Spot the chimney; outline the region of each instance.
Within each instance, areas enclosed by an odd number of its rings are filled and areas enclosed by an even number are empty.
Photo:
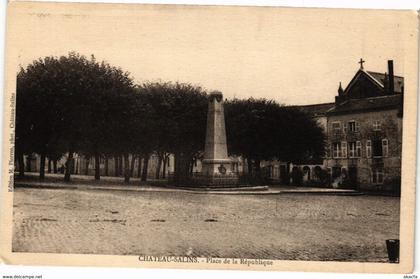
[[[388,74],[387,73],[386,71],[384,74],[384,78],[383,82],[384,86],[384,90],[385,94],[390,94],[389,78]]]
[[[394,94],[394,73],[393,64],[393,60],[388,60],[388,76],[389,80],[388,85],[389,85],[389,89],[388,93],[390,94]]]
[[[340,96],[342,96],[344,92],[344,90],[343,90],[341,82],[339,83],[338,94]]]

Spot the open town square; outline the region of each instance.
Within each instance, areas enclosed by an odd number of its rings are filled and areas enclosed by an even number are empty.
[[[115,186],[111,189],[96,189],[89,186],[84,189],[65,188],[61,189],[54,188],[16,187],[14,194],[14,206],[13,248],[15,252],[30,252],[129,255],[219,257],[258,259],[335,261],[361,261],[388,262],[385,240],[399,238],[399,211],[400,203],[398,197],[357,195],[337,192],[314,192],[310,187],[299,193],[289,186],[290,192],[278,193],[271,188],[273,194],[253,193],[239,193],[224,194],[142,187],[131,185],[124,187]]]

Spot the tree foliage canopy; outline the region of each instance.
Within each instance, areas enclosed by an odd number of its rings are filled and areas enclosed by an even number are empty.
[[[98,63],[92,55],[90,59],[75,53],[71,53],[67,56],[55,57],[47,57],[35,61],[25,69],[21,68],[17,78],[16,138],[18,153],[37,153],[41,155],[41,165],[45,160],[45,156],[60,157],[64,153],[68,151],[70,158],[75,151],[87,154],[99,154],[105,152],[106,148],[113,143],[111,136],[124,120],[129,121],[125,109],[133,90],[133,82],[127,73],[104,62]]]
[[[312,118],[297,108],[282,106],[271,100],[250,98],[245,100],[236,99],[226,102],[226,117],[227,137],[230,154],[239,155],[251,160],[256,161],[277,159],[282,161],[298,163],[306,160],[317,160],[323,155],[325,138],[322,130]]]
[[[140,93],[146,96],[149,103],[153,108],[155,114],[153,123],[155,132],[154,143],[155,141],[155,151],[173,153],[175,156],[175,175],[184,176],[188,175],[188,167],[197,152],[202,151],[204,147],[206,124],[207,101],[205,92],[202,88],[188,84],[180,83],[145,83],[139,89]]]
[[[25,68],[21,68],[17,76],[16,137],[16,153],[20,161],[24,154],[36,153],[41,155],[41,178],[46,157],[58,159],[66,154],[70,162],[74,152],[95,157],[96,169],[95,178],[99,179],[99,157],[123,156],[127,167],[130,153],[133,166],[135,158],[140,156],[147,157],[153,153],[163,158],[168,154],[175,154],[175,175],[188,176],[191,162],[202,154],[205,139],[207,107],[207,93],[200,87],[185,83],[157,82],[147,82],[137,87],[128,73],[105,62],[98,62],[93,55],[89,58],[72,52],[68,56],[52,57],[37,60]],[[324,136],[321,129],[312,118],[296,108],[282,106],[271,100],[250,98],[246,100],[235,99],[226,102],[225,107],[228,147],[229,151],[232,155],[240,155],[257,164],[262,160],[278,159],[284,161],[297,163],[304,160],[314,160],[323,156],[324,146]],[[129,172],[126,168],[125,175],[129,180]],[[69,179],[70,173],[65,175]]]

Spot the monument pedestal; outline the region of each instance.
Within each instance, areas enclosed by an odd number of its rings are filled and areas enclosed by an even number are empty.
[[[225,124],[223,104],[223,95],[219,92],[212,92],[209,97],[209,101],[207,119],[206,139],[204,157],[202,164],[202,169],[201,178],[204,184],[208,184],[208,186],[217,187],[231,187],[238,184],[238,175],[233,172],[232,161],[228,156],[227,147]]]
[[[228,175],[229,175],[233,174],[231,166],[232,163],[230,159],[204,159],[202,163],[202,174],[207,176]]]

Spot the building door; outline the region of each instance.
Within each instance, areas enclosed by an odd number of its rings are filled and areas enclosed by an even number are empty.
[[[341,177],[341,167],[332,167],[332,180],[334,180],[340,177]]]
[[[372,143],[373,151],[372,149],[373,153],[373,157],[382,157],[383,155],[382,144],[382,140],[373,140]]]
[[[353,189],[357,189],[358,188],[357,173],[357,167],[353,166],[350,166],[348,169],[349,186]]]
[[[288,184],[288,180],[287,169],[285,165],[280,165],[280,176],[279,174],[280,182],[283,184]]]
[[[336,166],[332,167],[331,179],[331,183],[333,187],[333,188],[337,188],[341,186],[342,182],[342,168],[338,166],[339,167]]]

